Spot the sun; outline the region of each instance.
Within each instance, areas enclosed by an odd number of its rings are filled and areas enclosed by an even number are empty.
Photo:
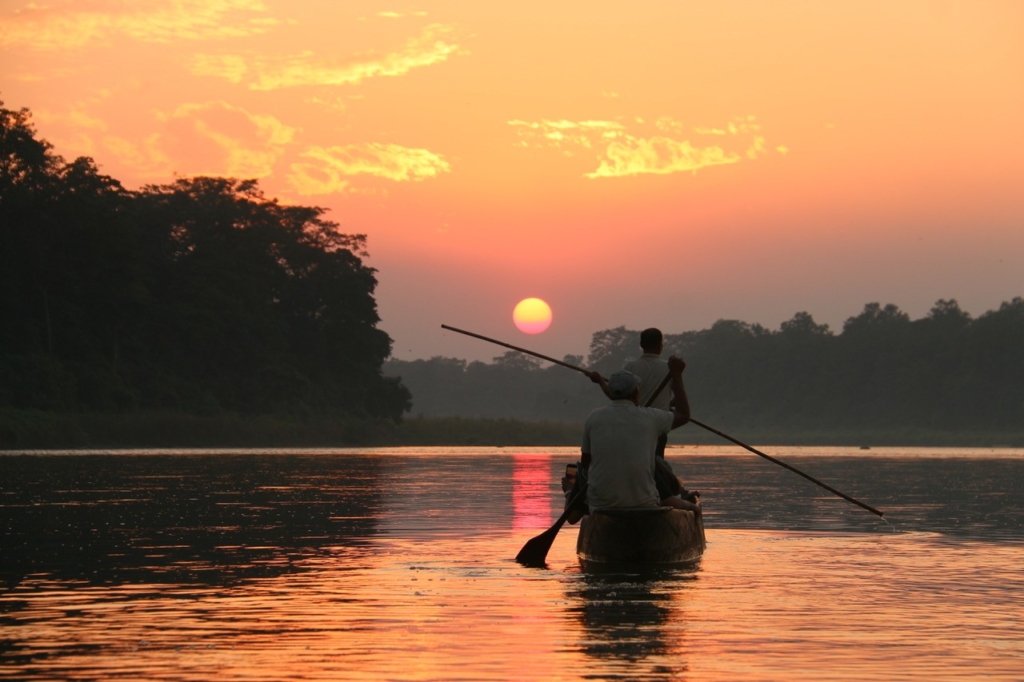
[[[538,298],[527,298],[517,304],[513,312],[513,319],[517,328],[523,332],[530,334],[537,334],[546,330],[552,322],[552,312],[550,306],[544,301]]]

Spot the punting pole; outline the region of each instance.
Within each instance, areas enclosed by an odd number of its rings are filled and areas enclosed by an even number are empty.
[[[494,339],[468,331],[442,324],[441,328],[476,338],[539,358],[583,373],[587,373],[585,369],[527,349],[516,346]]]
[[[706,424],[691,418],[690,422],[702,428],[736,444],[768,460],[797,474],[840,497],[884,519],[884,512],[843,493],[788,464],[766,454]],[[585,369],[527,349],[519,347],[478,334],[442,324],[442,328],[479,339],[534,356],[579,372],[586,373]],[[662,389],[667,382],[667,377],[658,390]]]
[[[766,459],[799,475],[844,499],[864,509],[884,518],[883,512],[844,493],[816,479],[788,464],[766,454],[706,424],[691,418],[691,423],[718,435]]]

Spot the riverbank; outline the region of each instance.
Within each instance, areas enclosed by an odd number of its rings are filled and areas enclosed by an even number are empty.
[[[205,416],[168,412],[142,412],[122,414],[59,413],[0,409],[0,450],[138,448],[204,448],[329,447],[427,445],[565,445],[578,441],[581,425],[556,422],[530,422],[500,419],[408,418],[397,424],[390,420],[363,420],[351,418],[260,416],[233,414]]]
[[[582,425],[562,422],[532,422],[507,419],[430,418],[408,418],[397,424],[389,420],[361,420],[350,418],[255,416],[232,414],[204,416],[167,412],[144,412],[124,414],[73,414],[0,409],[0,450],[137,448],[340,447],[471,445],[520,446],[573,446],[579,443]],[[747,429],[740,425],[712,424],[717,428],[751,445],[1024,447],[1024,431],[1008,433],[958,431],[952,432],[918,430],[808,431],[795,432],[782,429]],[[672,433],[671,444],[721,444],[724,440],[691,424]]]

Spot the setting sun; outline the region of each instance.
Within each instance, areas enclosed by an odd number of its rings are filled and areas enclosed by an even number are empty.
[[[538,298],[527,298],[517,304],[513,312],[513,320],[518,329],[529,334],[537,334],[543,332],[550,326],[552,319],[552,312],[550,306],[544,301]]]
[[[320,207],[343,234],[365,235],[366,264],[374,269],[376,313],[396,359],[412,361],[454,352],[435,323],[452,315],[453,300],[474,329],[508,328],[507,305],[522,300],[523,286],[557,299],[561,318],[540,337],[554,355],[585,353],[595,331],[619,326],[643,330],[657,317],[667,334],[703,329],[724,318],[774,328],[801,310],[836,331],[869,300],[895,304],[913,317],[925,316],[937,298],[952,298],[974,317],[1021,293],[1024,199],[1024,86],[1024,4],[1018,0],[911,0],[907,2],[610,2],[520,2],[512,15],[497,3],[233,0],[75,1],[0,0],[0,101],[13,110],[30,109],[40,137],[68,162],[85,155],[129,191],[195,176],[257,180],[260,191],[283,206]],[[493,348],[469,344],[466,359],[488,361]]]

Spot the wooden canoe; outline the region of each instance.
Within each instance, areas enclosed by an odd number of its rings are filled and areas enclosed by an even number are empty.
[[[581,520],[577,544],[577,554],[581,562],[599,564],[642,564],[646,565],[691,564],[699,560],[706,546],[703,519],[692,512],[666,507],[636,510],[604,510],[591,512]]]

